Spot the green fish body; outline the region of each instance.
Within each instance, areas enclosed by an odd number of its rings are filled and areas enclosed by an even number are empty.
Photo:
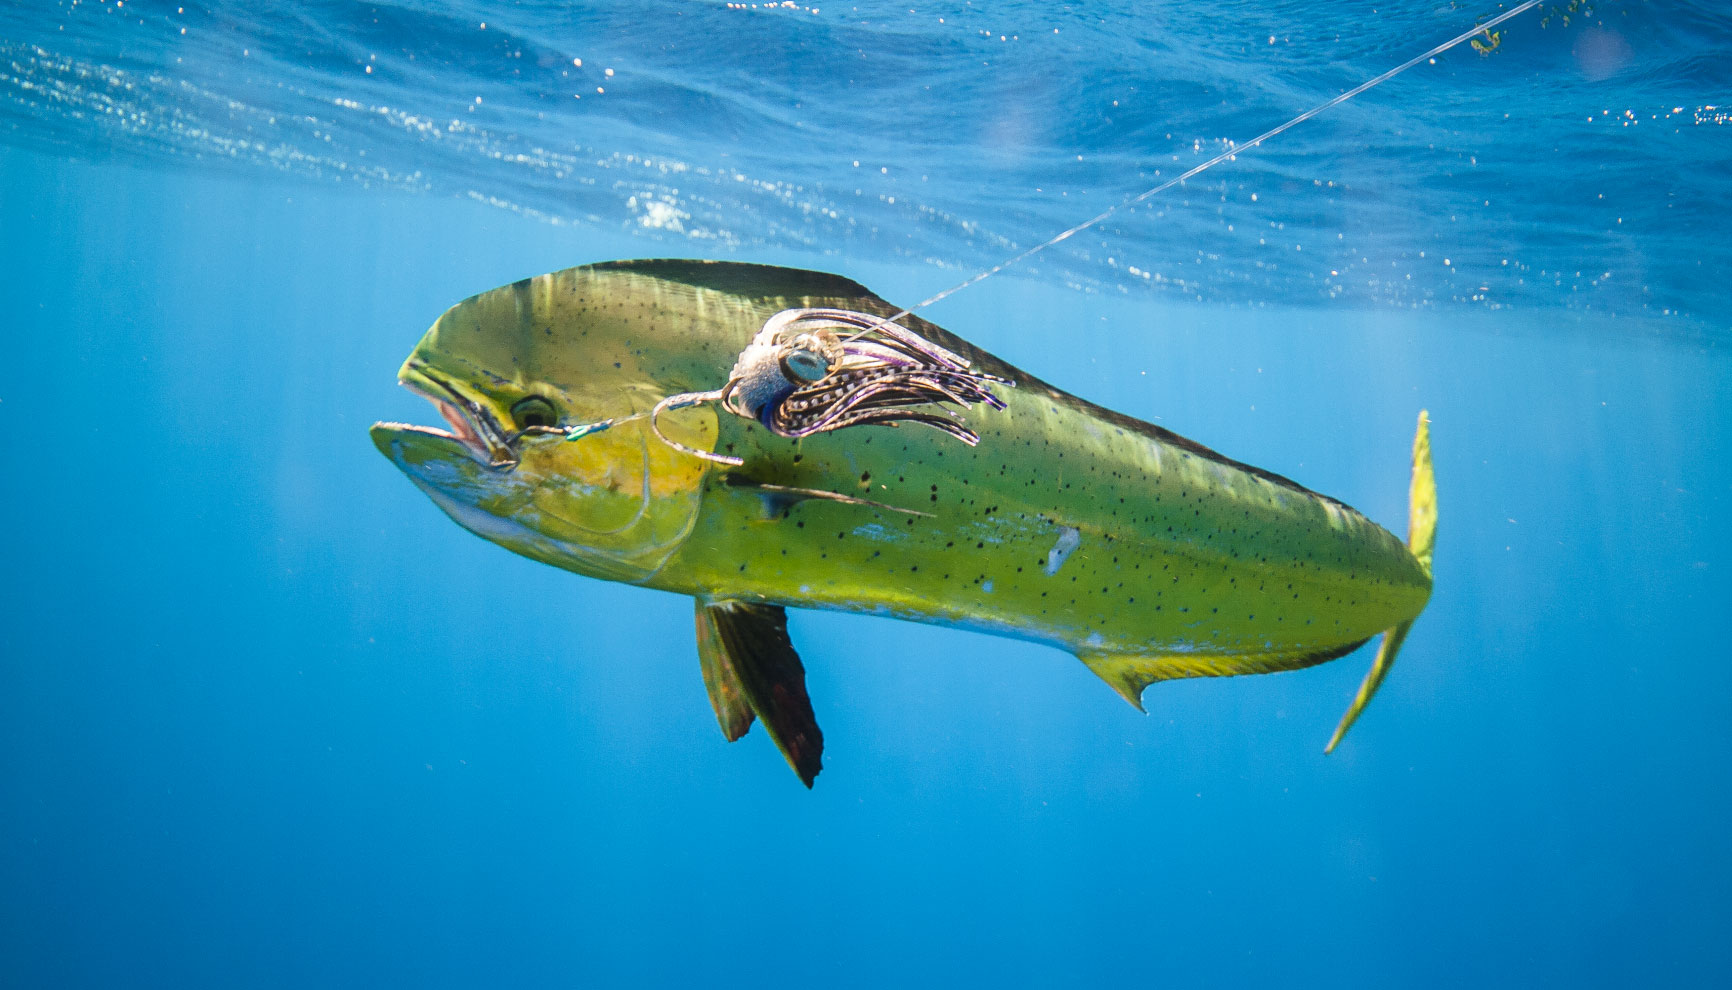
[[[437,403],[451,430],[380,423],[372,429],[375,445],[462,526],[511,550],[571,571],[693,596],[702,672],[723,731],[732,740],[759,718],[809,787],[822,747],[782,609],[825,608],[949,625],[1042,642],[1072,652],[1134,705],[1154,680],[1290,670],[1343,656],[1382,632],[1385,644],[1331,747],[1368,701],[1429,595],[1435,504],[1425,417],[1415,443],[1411,546],[1344,504],[1156,427],[1066,394],[914,316],[899,323],[998,380],[1004,408],[972,404],[961,417],[978,444],[918,424],[850,426],[793,440],[711,402],[661,413],[659,439],[645,414],[670,395],[716,389],[768,318],[787,309],[834,308],[887,317],[899,311],[856,283],[832,275],[744,264],[646,260],[579,267],[522,281],[461,301],[438,319],[403,366],[399,380]],[[691,450],[738,459],[725,465]]]

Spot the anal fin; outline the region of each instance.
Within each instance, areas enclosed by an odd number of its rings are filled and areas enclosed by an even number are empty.
[[[1102,652],[1085,652],[1078,655],[1086,666],[1140,711],[1145,711],[1141,698],[1143,691],[1156,681],[1198,677],[1219,677],[1278,672],[1309,667],[1342,657],[1363,645],[1365,640],[1307,653],[1234,656],[1192,654],[1186,655],[1136,655]]]
[[[761,721],[777,747],[805,785],[810,788],[821,769],[822,737],[806,691],[804,669],[787,633],[786,613],[783,607],[730,601],[708,602],[698,599],[695,615],[699,656],[706,688],[724,735],[731,741],[745,735],[755,717]]]

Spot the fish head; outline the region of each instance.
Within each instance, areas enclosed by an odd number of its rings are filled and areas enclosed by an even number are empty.
[[[694,374],[689,352],[625,286],[589,278],[579,269],[505,286],[460,302],[438,318],[400,368],[399,383],[432,402],[445,422],[444,428],[381,421],[370,429],[375,446],[455,521],[473,533],[519,554],[589,576],[631,582],[651,580],[694,526],[708,462],[656,439],[644,414]],[[692,449],[713,450],[719,430],[715,411],[699,406],[659,418],[661,432]]]

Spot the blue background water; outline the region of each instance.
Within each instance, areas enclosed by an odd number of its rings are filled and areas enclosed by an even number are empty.
[[[1458,50],[1015,277],[992,278],[929,313],[949,328],[1068,389],[1294,477],[1400,528],[1413,414],[1432,410],[1442,502],[1436,595],[1377,702],[1334,756],[1319,753],[1368,656],[1293,674],[1157,685],[1139,717],[1067,655],[1026,644],[890,621],[801,612],[792,621],[827,744],[825,774],[805,792],[760,732],[726,746],[703,699],[685,600],[552,571],[465,535],[374,452],[364,430],[375,418],[432,419],[392,378],[415,337],[451,301],[524,275],[614,257],[679,253],[828,268],[910,302],[1145,185],[1172,155],[1256,132],[1495,9],[1249,4],[731,10],[724,4],[203,8],[88,3],[0,10],[0,452],[0,603],[0,969],[9,985],[510,985],[1006,983],[1723,984],[1730,970],[1732,679],[1723,632],[1729,584],[1727,215],[1726,19],[1706,4],[1602,4],[1591,18],[1516,21],[1490,58]],[[599,100],[554,91],[572,56]],[[1099,105],[1134,90],[1141,102],[1118,117]]]

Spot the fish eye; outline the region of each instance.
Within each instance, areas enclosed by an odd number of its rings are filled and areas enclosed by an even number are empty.
[[[813,351],[800,348],[792,348],[785,353],[783,360],[784,369],[790,376],[806,382],[816,381],[824,377],[828,370],[828,362],[823,356]]]
[[[535,428],[548,428],[556,426],[559,418],[558,411],[550,401],[540,396],[531,395],[519,401],[510,408],[511,416],[520,430]]]

